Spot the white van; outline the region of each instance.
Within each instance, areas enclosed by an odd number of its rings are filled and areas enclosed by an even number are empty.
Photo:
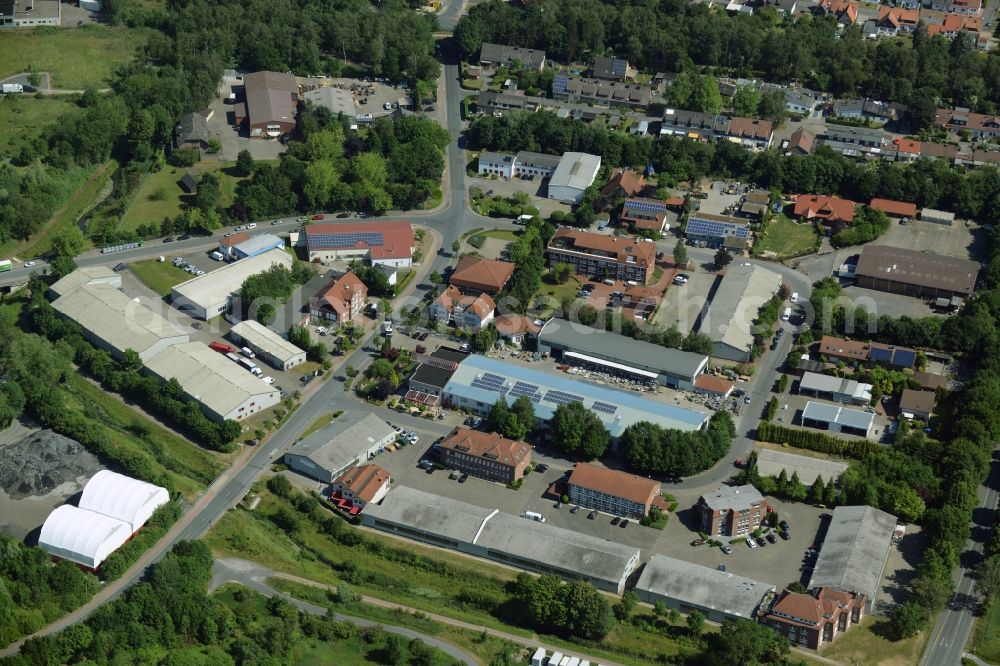
[[[525,225],[529,223],[533,219],[534,215],[529,215],[523,214],[525,215],[521,215],[513,220],[513,223],[519,225]]]
[[[542,523],[546,523],[544,516],[535,512],[527,511],[522,514],[522,517],[531,520]]]
[[[250,371],[253,375],[258,376],[258,377],[262,375],[262,371],[261,368],[255,366],[254,368],[250,369]]]
[[[790,307],[789,307],[784,310],[784,312],[782,316],[782,321],[789,321],[791,314],[792,311]]]
[[[247,347],[243,347],[239,350],[244,356],[251,359],[255,358],[255,355],[253,351]]]
[[[790,298],[790,302],[794,304],[798,302],[799,295],[798,292],[793,292]]]
[[[224,259],[224,255],[218,251],[212,251],[209,256],[214,260],[218,261],[222,261]]]

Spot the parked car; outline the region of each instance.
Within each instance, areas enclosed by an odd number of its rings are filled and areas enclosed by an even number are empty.
[[[610,524],[614,526],[620,524],[618,523],[622,520],[618,517],[614,516],[610,522]]]
[[[440,419],[446,419],[449,413],[448,410],[443,410],[439,413],[438,418]]]
[[[591,510],[588,514],[587,518],[592,520],[596,518],[599,511],[595,510]]]
[[[255,223],[248,223],[246,228],[249,229],[253,229],[257,227],[257,224]]]
[[[549,470],[549,466],[547,464],[543,463],[539,463],[534,467],[534,471],[541,472],[545,472]]]
[[[771,543],[771,544],[775,544],[777,540],[773,532],[772,533],[768,533],[766,536],[767,541]]]
[[[786,532],[789,531],[789,525],[786,520],[783,520],[779,521],[778,525],[781,529],[781,530]]]
[[[458,479],[458,483],[465,483],[469,477],[468,473],[463,473]]]
[[[125,263],[118,263],[118,264],[114,266],[113,270],[116,272],[120,272],[126,269],[127,267]]]
[[[174,241],[174,237],[165,237],[162,242],[165,243],[175,242]]]
[[[722,547],[721,545],[721,550],[724,554],[728,554],[727,555],[732,553],[732,549],[731,547],[727,545],[723,545]]]
[[[628,525],[630,521],[627,519],[623,519],[619,524],[620,529],[621,528],[626,528]]]
[[[580,507],[579,505],[575,506],[569,511],[573,514],[579,513]]]
[[[746,539],[746,543],[748,547],[748,548],[753,549],[757,547],[756,543],[755,542],[751,537],[747,537]]]
[[[779,531],[779,536],[784,540],[789,540],[790,538],[790,534],[786,531],[781,531],[780,533]]]
[[[766,546],[766,542],[764,538],[762,537],[757,537],[756,540],[757,544],[762,547]]]
[[[703,545],[707,542],[703,539],[700,538],[696,539],[691,542],[691,546],[698,546]]]
[[[313,215],[311,219],[314,220],[322,220],[324,219],[324,215],[322,214],[315,214],[317,215]]]

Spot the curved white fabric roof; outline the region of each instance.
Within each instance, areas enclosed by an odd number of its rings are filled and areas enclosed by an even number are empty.
[[[127,523],[104,515],[69,505],[64,505],[55,509],[48,517],[42,527],[38,545],[54,556],[69,560],[96,570],[103,560],[131,537],[132,531]]]
[[[90,479],[84,489],[79,504],[80,508],[96,512],[128,523],[133,534],[149,519],[156,508],[169,502],[169,494],[164,488],[128,477],[108,470],[101,470]]]

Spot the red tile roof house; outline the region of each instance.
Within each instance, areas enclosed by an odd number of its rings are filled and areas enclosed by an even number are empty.
[[[849,225],[853,220],[856,203],[836,196],[803,194],[796,197],[794,208],[794,216],[809,220],[821,219],[828,227],[831,233],[835,233],[845,226]]]
[[[460,259],[450,278],[450,284],[455,286],[467,293],[484,293],[495,294],[502,290],[509,280],[515,269],[515,265],[504,261],[486,259],[470,255],[466,255]]]
[[[934,125],[957,133],[964,129],[968,129],[974,138],[981,139],[1000,135],[1000,116],[974,113],[965,108],[958,107],[954,109],[937,109]]]
[[[858,4],[847,0],[822,0],[819,5],[819,10],[836,17],[838,24],[845,25],[852,25],[857,22],[858,14]]]
[[[905,9],[897,7],[880,6],[879,11],[879,16],[876,22],[876,27],[879,34],[887,36],[894,36],[901,32],[908,34],[912,33],[915,29],[919,22],[919,10],[911,9]]]
[[[540,332],[541,328],[534,320],[526,316],[509,313],[495,317],[494,322],[494,326],[499,336],[510,341],[511,343],[519,345],[524,342],[527,337],[536,335]]]
[[[309,312],[312,317],[340,324],[348,323],[360,314],[366,303],[368,291],[366,286],[354,273],[349,271],[338,278],[322,293],[309,302]]]
[[[830,358],[841,359],[855,361],[867,361],[869,356],[871,346],[868,342],[855,341],[829,336],[823,336],[820,343],[819,349],[819,353]]]
[[[667,218],[666,211],[668,207],[667,201],[655,199],[638,197],[630,197],[625,200],[619,219],[622,225],[626,225],[633,230],[643,230],[659,232],[663,232]],[[683,198],[679,204],[683,206]]]
[[[353,515],[362,509],[368,503],[378,503],[384,498],[389,489],[391,481],[389,472],[375,464],[366,464],[349,469],[335,479],[330,488],[330,500],[337,503],[338,507],[347,511]]]
[[[428,310],[428,314],[431,319],[447,322],[452,320],[458,328],[471,331],[477,331],[490,323],[494,319],[496,308],[495,302],[489,295],[484,293],[477,295],[464,295],[455,285],[449,285],[431,304]]]
[[[849,593],[826,588],[820,588],[811,594],[784,591],[769,610],[761,612],[765,624],[787,638],[792,645],[817,650],[822,643],[832,642],[838,634],[845,631],[862,620],[867,599],[864,594]]]
[[[611,199],[617,196],[631,197],[640,194],[646,186],[645,176],[631,169],[616,169],[613,173],[607,184],[602,188],[602,196],[606,199]]]
[[[508,439],[497,433],[489,433],[457,427],[440,442],[442,462],[450,469],[456,469],[474,476],[488,480],[503,483],[511,483],[521,478],[532,457],[532,447],[525,443]]]
[[[392,267],[410,267],[415,241],[412,227],[408,221],[377,220],[357,223],[316,223],[307,225],[305,231],[309,262],[317,262],[359,259],[365,260],[374,265],[379,264]]]

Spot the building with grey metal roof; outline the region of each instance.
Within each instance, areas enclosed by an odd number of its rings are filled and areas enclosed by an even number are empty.
[[[293,469],[329,484],[346,469],[365,462],[395,441],[396,433],[388,423],[373,414],[348,409],[335,418],[331,424],[295,443],[284,456],[285,462]]]
[[[241,420],[278,403],[280,399],[278,389],[269,385],[237,363],[199,342],[187,342],[169,347],[146,362],[146,370],[163,380],[176,379],[189,399],[199,402],[207,415],[214,420]]]
[[[188,342],[190,336],[174,324],[144,305],[134,301],[110,284],[81,284],[53,301],[52,306],[60,315],[77,323],[92,343],[121,359],[128,348],[134,350],[145,363],[171,346]]]
[[[362,513],[362,521],[365,525],[532,571],[588,580],[598,588],[618,593],[623,591],[626,579],[639,564],[640,553],[639,549],[528,519],[432,494],[404,486],[395,486],[379,505],[367,504]]]
[[[981,264],[972,260],[946,256],[927,251],[918,251],[883,245],[867,245],[862,249],[855,273],[858,286],[881,291],[925,298],[933,298],[958,296],[963,298],[973,295]]]
[[[757,453],[757,468],[760,476],[778,476],[784,469],[789,479],[793,473],[797,473],[800,481],[807,486],[811,485],[818,476],[827,481],[838,478],[849,466],[843,462],[818,458],[769,449],[760,449]]]
[[[228,311],[232,296],[238,292],[247,278],[262,272],[275,265],[282,265],[290,269],[293,261],[292,256],[282,249],[272,249],[262,254],[235,262],[177,285],[172,288],[172,306],[196,318],[206,320]]]
[[[285,240],[271,233],[262,233],[236,244],[232,246],[231,251],[232,256],[237,260],[257,256],[273,249],[282,249],[285,245]]]
[[[500,66],[509,64],[515,61],[519,62],[525,69],[541,71],[545,64],[546,54],[544,50],[538,50],[506,45],[484,42],[481,47],[479,62],[484,66]]]
[[[599,156],[576,152],[567,152],[562,155],[558,165],[553,172],[548,183],[548,198],[566,203],[578,203],[582,198],[587,188],[594,182],[601,165],[601,160]]]
[[[713,341],[713,357],[742,362],[750,360],[754,340],[753,329],[760,308],[776,294],[782,283],[782,277],[776,272],[746,263],[736,265],[730,264],[701,320],[699,332],[710,336]]]
[[[826,587],[849,592],[863,594],[867,597],[866,612],[870,612],[878,594],[880,581],[885,567],[897,521],[895,516],[869,506],[844,506],[835,508],[809,584],[810,589]]]
[[[864,437],[868,437],[874,422],[874,413],[855,409],[811,401],[808,401],[802,412],[801,418],[803,426]]]
[[[83,285],[104,284],[117,288],[122,286],[121,274],[106,266],[91,266],[77,269],[52,284],[49,288],[49,297],[57,298]]]
[[[646,563],[635,589],[640,600],[652,604],[661,601],[668,607],[687,613],[697,609],[711,621],[722,622],[727,619],[754,619],[754,613],[776,589],[772,585],[697,564],[657,554]]]
[[[575,323],[562,319],[554,318],[547,321],[538,335],[538,350],[544,353],[558,353],[568,364],[583,362],[606,367],[611,371],[632,374],[669,386],[693,390],[695,380],[703,373],[708,364],[709,358],[703,355],[665,347]]]
[[[183,115],[175,128],[174,137],[174,144],[176,148],[185,148],[208,149],[212,136],[208,126],[206,117],[200,113],[193,112]]]
[[[871,404],[873,385],[850,379],[815,373],[807,371],[803,373],[798,389],[799,393],[842,403],[860,405],[867,405]]]
[[[248,320],[237,323],[231,330],[230,334],[238,344],[248,346],[257,356],[262,358],[278,369],[287,370],[306,361],[306,353],[276,332],[264,325],[254,320]]]
[[[328,108],[334,115],[342,114],[349,119],[353,119],[357,112],[353,95],[349,90],[328,86],[306,91],[303,95],[303,99],[317,106]]]

